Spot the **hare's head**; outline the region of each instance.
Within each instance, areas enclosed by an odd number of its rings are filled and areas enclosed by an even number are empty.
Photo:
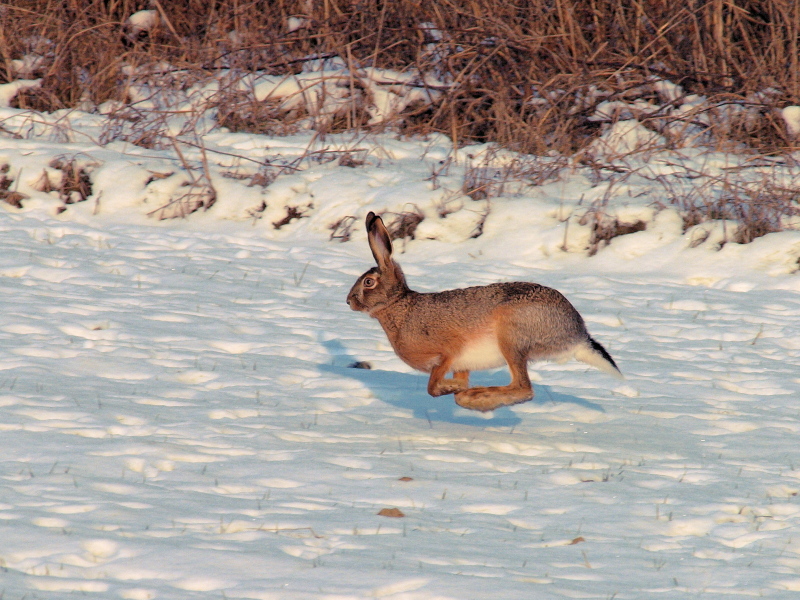
[[[387,306],[400,297],[408,291],[404,276],[400,267],[392,258],[392,245],[389,233],[380,217],[371,212],[366,216],[366,226],[368,234],[369,245],[377,265],[361,275],[351,289],[347,297],[347,302],[352,310],[371,313]]]

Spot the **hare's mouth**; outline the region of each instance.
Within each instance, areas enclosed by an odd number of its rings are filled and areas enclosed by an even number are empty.
[[[367,310],[366,306],[361,302],[354,296],[350,295],[347,299],[347,303],[351,309],[351,310],[355,311],[364,312]]]

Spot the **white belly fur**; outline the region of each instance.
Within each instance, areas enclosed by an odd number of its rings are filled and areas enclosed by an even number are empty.
[[[454,371],[468,371],[488,369],[503,366],[506,362],[501,353],[495,336],[488,336],[482,338],[476,339],[465,346],[460,354],[453,361],[451,369]]]

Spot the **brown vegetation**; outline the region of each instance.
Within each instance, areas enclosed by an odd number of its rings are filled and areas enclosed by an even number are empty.
[[[725,242],[748,243],[764,235],[786,229],[790,221],[800,216],[800,190],[785,185],[769,176],[764,176],[761,181],[742,181],[728,175],[724,178],[708,176],[702,184],[693,186],[689,191],[682,192],[669,185],[663,180],[666,201],[662,206],[670,205],[677,208],[683,216],[684,230],[708,221],[731,221],[739,223]],[[695,243],[701,243],[706,240],[701,237]]]
[[[792,145],[773,109],[800,101],[800,13],[796,0],[697,0],[688,2],[597,0],[440,0],[436,2],[360,0],[234,0],[167,2],[156,0],[11,0],[0,7],[0,80],[9,81],[22,76],[43,78],[43,87],[19,93],[18,106],[49,110],[114,99],[125,101],[129,67],[167,63],[174,85],[187,86],[226,68],[240,74],[257,71],[279,74],[298,72],[309,58],[338,56],[353,68],[375,67],[435,74],[444,93],[434,105],[406,107],[400,127],[407,132],[444,132],[457,143],[494,140],[509,148],[537,154],[552,150],[568,153],[587,145],[601,126],[589,118],[600,101],[654,97],[653,76],[679,84],[686,93],[704,93],[713,103],[747,102],[760,110],[760,117],[736,123],[709,123],[725,139],[743,140],[760,149],[776,152]],[[289,131],[297,114],[287,115],[232,88],[218,97],[221,121],[233,128],[264,132]],[[355,105],[327,125],[329,131],[366,125],[366,115]],[[132,13],[142,9],[156,10],[159,23],[148,31],[138,31],[125,22]],[[753,95],[768,89],[774,91],[767,97]]]
[[[22,208],[22,201],[28,197],[20,193],[15,190],[11,189],[14,182],[14,180],[9,178],[7,174],[9,170],[9,164],[2,164],[0,167],[0,201],[6,202],[8,204],[17,208]]]
[[[108,127],[100,142],[123,136],[128,142],[147,147],[179,147],[162,129],[172,108],[138,108],[131,83],[149,83],[152,89],[182,91],[197,83],[215,80],[220,86],[199,108],[216,108],[217,123],[232,130],[275,135],[291,134],[308,123],[314,107],[295,103],[289,108],[278,99],[258,99],[247,83],[254,72],[285,76],[299,73],[316,61],[336,59],[353,74],[370,67],[428,75],[413,84],[435,94],[432,103],[411,103],[389,122],[371,122],[367,104],[374,90],[351,74],[347,99],[336,113],[311,122],[319,135],[356,128],[377,130],[388,126],[404,134],[444,133],[459,147],[468,142],[498,142],[498,146],[527,153],[510,162],[495,162],[491,151],[484,162],[468,163],[462,192],[475,200],[494,198],[557,177],[570,154],[601,175],[619,168],[598,162],[588,147],[608,121],[632,117],[676,147],[688,130],[721,149],[748,147],[763,154],[785,154],[798,148],[777,111],[800,102],[800,4],[797,0],[694,0],[687,2],[604,0],[393,0],[231,0],[168,2],[161,0],[9,0],[0,7],[0,83],[41,77],[41,87],[21,90],[14,105],[46,112],[75,106],[89,111],[110,100]],[[741,224],[730,241],[745,242],[783,227],[798,216],[798,193],[771,183],[751,186],[712,179],[691,193],[668,188],[664,204],[679,208],[688,227],[709,220],[735,220]],[[181,159],[191,176],[184,195],[152,212],[162,219],[213,206],[216,195],[206,166],[193,170]],[[290,164],[261,164],[250,184],[268,186],[279,174],[299,168],[299,162],[338,160],[340,165],[354,168],[365,164],[359,149],[311,151]],[[50,166],[64,173],[59,182],[43,175],[42,185],[57,188],[65,204],[83,201],[92,191],[87,169],[71,159]],[[643,223],[624,223],[592,210],[591,254],[617,236],[642,229]],[[395,216],[388,224],[393,238],[412,239],[424,215],[416,208]],[[24,199],[4,174],[0,178],[0,200],[18,207]],[[349,217],[331,225],[331,239],[349,240],[355,220]],[[130,24],[130,15],[150,9],[155,25],[142,29]],[[287,207],[286,216],[272,224],[276,229],[305,216],[298,207]],[[597,118],[600,103],[616,101],[607,117]],[[707,98],[687,112],[689,94]],[[186,132],[195,131],[189,118]]]

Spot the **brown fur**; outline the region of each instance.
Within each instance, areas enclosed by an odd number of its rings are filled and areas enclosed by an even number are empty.
[[[484,411],[531,400],[533,392],[527,370],[528,360],[562,359],[570,357],[579,349],[581,356],[589,356],[592,364],[614,374],[620,373],[608,353],[589,336],[582,317],[563,295],[551,288],[528,282],[501,283],[432,293],[419,293],[408,288],[400,266],[391,258],[392,247],[389,235],[380,217],[370,212],[366,220],[369,244],[377,265],[362,275],[350,290],[346,301],[353,310],[365,312],[379,321],[397,355],[414,369],[430,373],[428,392],[432,397],[454,393],[456,403],[465,408]],[[510,385],[469,388],[469,371],[496,367],[506,363],[511,373]],[[453,372],[453,378],[445,378],[448,372]]]

